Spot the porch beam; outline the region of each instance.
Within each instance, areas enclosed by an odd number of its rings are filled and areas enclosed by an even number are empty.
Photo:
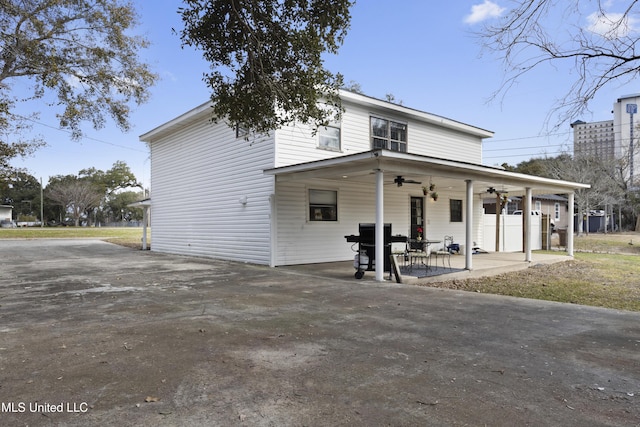
[[[376,214],[375,237],[375,280],[380,282],[384,280],[384,232],[384,172],[380,169],[375,170],[376,182]]]
[[[575,206],[574,192],[567,193],[568,199],[568,216],[567,237],[567,243],[566,249],[568,256],[574,257],[574,210]]]
[[[531,239],[531,229],[532,195],[532,191],[531,187],[526,187],[525,209],[523,210],[524,228],[524,242],[525,262],[532,262]]]
[[[473,242],[473,180],[466,180],[466,207],[465,230],[465,270],[473,270],[472,262]]]

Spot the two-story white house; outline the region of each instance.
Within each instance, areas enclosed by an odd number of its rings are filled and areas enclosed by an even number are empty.
[[[481,228],[482,202],[489,188],[498,188],[512,195],[520,194],[530,201],[532,194],[567,194],[571,211],[574,190],[586,185],[519,174],[482,165],[482,140],[493,135],[490,131],[442,117],[347,91],[341,91],[344,113],[340,122],[314,132],[308,125],[294,124],[279,129],[266,136],[247,140],[241,129],[232,129],[222,121],[214,125],[211,119],[211,103],[204,104],[142,135],[139,139],[149,144],[151,155],[152,215],[153,251],[220,258],[274,266],[347,260],[353,259],[352,245],[345,240],[346,235],[357,234],[359,223],[376,223],[376,238],[382,241],[383,223],[391,224],[393,233],[413,237],[421,230],[425,238],[438,239],[450,234],[464,247],[481,246],[484,239]],[[472,269],[471,250],[466,252],[466,268]],[[382,245],[376,245],[376,259],[382,259]],[[382,268],[377,268],[376,279],[382,280]]]

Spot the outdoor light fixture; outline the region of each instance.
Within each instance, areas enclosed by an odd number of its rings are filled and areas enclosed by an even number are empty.
[[[243,205],[243,206],[247,204],[247,197],[248,196],[244,195],[240,197],[239,202],[239,203]]]

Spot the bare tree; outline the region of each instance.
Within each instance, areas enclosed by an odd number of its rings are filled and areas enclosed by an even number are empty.
[[[73,218],[76,226],[80,226],[80,220],[83,214],[89,209],[98,205],[102,199],[103,193],[94,185],[89,181],[76,178],[72,176],[70,177],[65,177],[57,182],[52,183],[47,190],[47,197],[63,206],[65,212]]]
[[[588,109],[588,104],[601,89],[610,84],[621,85],[636,78],[640,70],[640,50],[638,34],[640,23],[636,16],[640,13],[640,6],[637,1],[615,2],[600,0],[559,2],[554,0],[517,0],[497,24],[488,24],[479,34],[483,41],[484,47],[498,54],[505,63],[506,75],[502,86],[494,93],[493,99],[502,96],[526,74],[545,65],[555,66],[567,61],[575,71],[575,80],[567,89],[565,96],[560,98],[550,113],[558,113],[558,126]]]
[[[588,189],[578,189],[575,193],[575,201],[579,218],[583,215],[589,216],[590,211],[604,206],[625,203],[624,181],[619,181],[620,174],[619,169],[621,164],[616,160],[606,160],[596,156],[583,155],[572,158],[568,153],[551,159],[545,163],[547,175],[553,178],[575,182],[588,183],[592,187]]]

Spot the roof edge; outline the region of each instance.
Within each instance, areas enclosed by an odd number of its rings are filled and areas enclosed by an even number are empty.
[[[210,100],[186,112],[139,136],[139,141],[150,143],[156,137],[171,129],[184,126],[202,115],[209,110],[214,105]]]

